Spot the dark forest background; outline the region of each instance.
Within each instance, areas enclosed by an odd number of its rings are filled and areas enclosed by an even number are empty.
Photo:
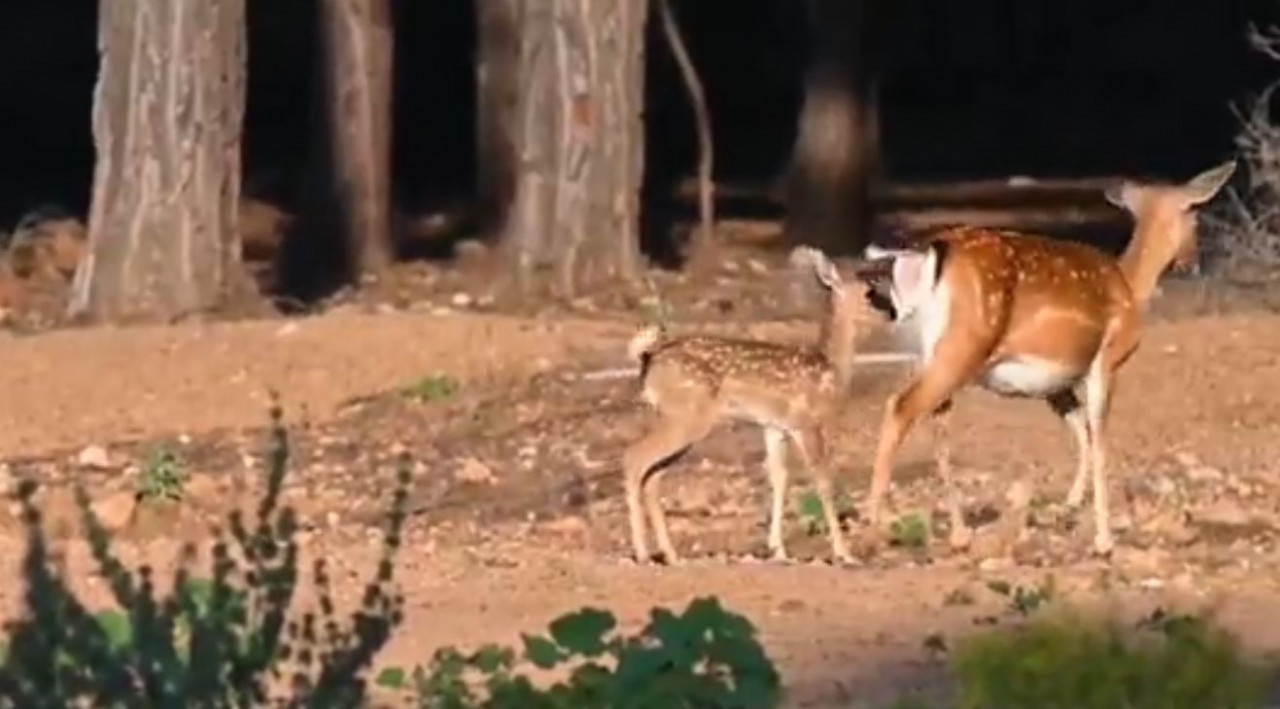
[[[880,30],[886,53],[882,95],[883,142],[887,175],[893,181],[1030,175],[1040,177],[1127,173],[1182,177],[1230,152],[1237,125],[1229,105],[1257,91],[1272,77],[1274,65],[1249,48],[1244,36],[1250,22],[1266,25],[1277,14],[1271,0],[1223,0],[1174,3],[1157,0],[903,0],[885,4]],[[82,215],[87,207],[93,161],[89,114],[97,67],[95,2],[88,0],[11,0],[0,7],[0,224],[10,224],[28,209],[52,201]],[[708,89],[717,141],[717,179],[768,183],[784,167],[794,134],[807,46],[800,7],[789,0],[700,0],[678,4],[684,32]],[[400,209],[419,210],[470,197],[474,180],[474,9],[472,0],[397,0],[394,162],[394,196]],[[312,76],[319,58],[313,0],[250,0],[250,57],[245,172],[247,194],[289,202],[296,192],[307,143]],[[690,114],[679,77],[655,22],[650,22],[647,124],[647,187],[652,193],[691,173],[695,146]]]

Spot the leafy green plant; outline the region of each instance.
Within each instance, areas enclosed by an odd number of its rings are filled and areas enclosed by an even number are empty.
[[[927,546],[931,535],[931,531],[928,519],[924,515],[914,514],[907,514],[894,520],[890,526],[891,544],[910,549],[922,549]]]
[[[959,709],[1247,709],[1261,706],[1266,675],[1262,667],[1244,660],[1234,639],[1203,616],[1182,616],[1145,621],[1135,629],[1113,621],[1097,621],[1066,613],[1054,618],[1043,617],[1011,631],[984,633],[959,642],[951,665],[957,684]]]
[[[1056,596],[1056,583],[1053,575],[1048,575],[1043,584],[1036,586],[1014,586],[1004,581],[992,581],[987,584],[988,589],[1007,598],[1009,602],[1009,609],[1018,615],[1023,616],[1030,615],[1050,601]]]
[[[824,535],[828,532],[820,498],[814,490],[807,490],[799,497],[796,507],[796,513],[802,524],[806,534],[810,536]],[[853,508],[852,502],[844,486],[836,484],[834,491],[834,500],[838,516],[847,515]]]
[[[649,623],[635,636],[620,635],[613,614],[589,608],[553,620],[546,635],[524,635],[521,651],[489,644],[468,655],[450,647],[437,652],[428,666],[407,672],[401,668],[386,668],[377,679],[383,686],[413,691],[418,707],[433,709],[640,709],[655,707],[675,709],[762,709],[778,706],[781,699],[780,676],[755,637],[755,629],[748,620],[724,609],[715,598],[698,598],[679,615],[662,608],[652,610]],[[568,670],[568,678],[541,689],[519,669],[523,666]]]
[[[452,376],[440,374],[433,374],[421,378],[401,390],[401,395],[410,399],[426,403],[441,401],[451,398],[460,390],[461,386],[460,382]]]
[[[140,499],[156,501],[179,501],[183,498],[186,475],[179,457],[168,448],[159,447],[149,453],[143,464],[139,478],[137,493]]]
[[[196,579],[189,570],[194,548],[178,570],[171,594],[157,592],[150,567],[128,570],[113,553],[109,535],[95,517],[82,488],[76,494],[90,550],[113,595],[116,608],[94,614],[74,595],[49,559],[38,512],[31,499],[36,485],[26,480],[18,492],[29,543],[23,567],[27,587],[23,617],[8,624],[9,647],[0,670],[0,706],[31,707],[95,706],[110,707],[236,707],[264,705],[280,688],[289,692],[286,706],[360,707],[367,689],[361,674],[401,619],[401,599],[392,589],[393,558],[399,547],[408,487],[408,461],[402,461],[380,562],[374,579],[366,586],[362,607],[346,620],[337,616],[324,563],[313,567],[320,612],[290,613],[299,574],[294,512],[278,503],[288,463],[288,442],[278,407],[273,406],[267,485],[251,525],[238,511],[228,516],[229,538],[222,533],[212,550],[212,578]]]

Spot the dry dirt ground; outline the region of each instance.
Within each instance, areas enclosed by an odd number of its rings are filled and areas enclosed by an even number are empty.
[[[206,525],[253,499],[261,484],[269,389],[279,391],[294,446],[285,499],[303,515],[304,553],[333,563],[340,604],[353,605],[376,560],[381,518],[393,487],[395,455],[406,451],[414,462],[409,521],[397,577],[406,597],[407,620],[378,663],[424,662],[439,645],[509,641],[582,604],[610,608],[632,627],[655,605],[679,605],[711,593],[754,620],[786,680],[789,706],[869,706],[905,691],[937,688],[942,666],[921,644],[933,633],[952,638],[976,630],[1008,603],[985,586],[996,579],[1035,585],[1052,575],[1061,594],[1138,613],[1157,607],[1212,607],[1258,651],[1280,649],[1280,618],[1274,615],[1280,557],[1280,322],[1265,294],[1219,292],[1174,282],[1151,317],[1144,344],[1120,380],[1111,432],[1112,496],[1120,546],[1110,563],[1089,558],[1089,515],[1075,522],[1059,507],[1073,468],[1072,441],[1045,405],[972,391],[957,399],[954,452],[980,542],[968,555],[948,552],[925,428],[918,429],[898,459],[894,496],[895,511],[935,522],[927,547],[884,546],[849,568],[828,565],[826,543],[803,508],[808,479],[796,475],[787,527],[795,564],[762,563],[765,503],[761,440],[751,429],[726,427],[678,463],[664,483],[676,543],[691,560],[684,567],[642,567],[630,564],[617,460],[625,443],[640,434],[649,414],[636,400],[634,379],[595,377],[591,373],[625,365],[621,351],[641,316],[578,304],[575,311],[515,316],[483,311],[484,297],[460,282],[423,294],[349,303],[312,317],[127,329],[68,329],[32,335],[0,334],[0,487],[30,475],[41,481],[52,534],[66,536],[67,484],[80,481],[111,520],[124,558],[170,567],[182,542],[207,540]],[[742,256],[698,289],[663,285],[687,327],[718,327],[786,340],[810,339],[814,327],[784,306],[776,256]],[[855,531],[883,399],[907,374],[901,366],[861,368],[837,462]],[[159,512],[130,504],[146,458],[169,449],[188,478],[182,506]],[[60,547],[69,578],[95,604],[108,598],[81,542]],[[24,540],[11,508],[0,513],[0,555],[15,580]],[[17,613],[22,589],[17,582],[0,587],[0,604]],[[1017,515],[1007,500],[1013,487],[1030,494],[1029,506]],[[863,349],[891,348],[886,332],[870,332]]]

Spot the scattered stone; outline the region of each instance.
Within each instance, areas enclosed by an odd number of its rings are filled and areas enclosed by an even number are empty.
[[[578,515],[569,515],[544,522],[541,526],[547,531],[558,534],[572,535],[584,533],[588,527],[587,521]]]
[[[100,470],[112,467],[111,459],[107,449],[99,445],[90,445],[81,450],[77,455],[76,460],[77,465],[87,468]]]
[[[190,476],[184,485],[184,493],[186,497],[199,502],[216,500],[221,495],[222,485],[214,476],[207,474],[196,474]]]
[[[476,459],[468,457],[464,459],[455,473],[455,479],[462,483],[492,484],[496,483],[496,477],[488,466]]]
[[[1238,503],[1228,499],[1221,499],[1216,502],[1202,508],[1190,512],[1193,521],[1198,524],[1230,528],[1246,527],[1260,522]]]
[[[1197,483],[1209,483],[1220,482],[1225,479],[1225,475],[1220,469],[1205,465],[1197,465],[1186,470],[1187,478],[1191,481]]]
[[[464,292],[457,292],[452,295],[450,302],[454,307],[463,308],[469,307],[473,302],[473,298],[468,294]]]
[[[1131,574],[1146,577],[1153,577],[1158,575],[1165,569],[1169,562],[1170,555],[1167,551],[1159,549],[1142,549],[1123,545],[1116,548],[1113,552],[1115,563]]]
[[[91,508],[100,523],[106,531],[113,533],[119,532],[127,528],[132,521],[137,508],[137,497],[132,491],[119,491],[92,503]]]
[[[473,239],[464,239],[456,243],[454,247],[454,253],[457,258],[461,260],[479,260],[488,255],[489,249],[483,242]]]
[[[978,565],[979,570],[986,572],[1006,570],[1013,565],[1013,560],[1008,557],[993,557],[983,559]]]

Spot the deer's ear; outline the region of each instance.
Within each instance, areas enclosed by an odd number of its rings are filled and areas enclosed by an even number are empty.
[[[892,274],[892,294],[896,311],[902,316],[908,315],[923,303],[933,291],[936,277],[936,265],[937,253],[934,248],[921,252],[900,253],[894,260]]]
[[[842,278],[838,270],[832,262],[823,255],[819,253],[815,259],[813,266],[815,277],[826,287],[834,291],[840,291],[844,286]]]
[[[833,291],[839,291],[844,287],[843,280],[836,266],[820,250],[806,246],[799,246],[794,249],[790,257],[790,261],[793,267],[805,268],[810,269],[816,279],[825,287]]]
[[[1116,207],[1130,211],[1134,211],[1133,203],[1138,187],[1131,182],[1126,180],[1108,187],[1104,190],[1104,198],[1111,204]]]
[[[1237,161],[1232,159],[1193,177],[1183,185],[1182,191],[1189,206],[1199,205],[1212,199],[1231,177],[1237,166]]]

